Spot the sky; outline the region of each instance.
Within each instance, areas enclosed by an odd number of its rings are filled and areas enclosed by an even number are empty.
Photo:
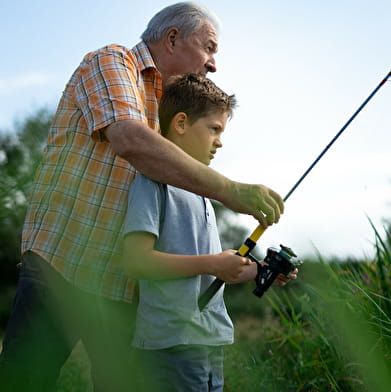
[[[312,0],[268,0],[229,2],[222,0],[200,1],[217,14],[222,22],[218,53],[216,57],[218,72],[209,76],[225,91],[236,95],[239,105],[223,136],[224,148],[218,152],[212,167],[235,181],[268,185],[284,197],[309,166],[391,69],[390,35],[391,0]],[[288,245],[302,258],[318,252],[325,257],[355,258],[372,257],[374,246],[374,233],[369,223],[369,217],[382,235],[385,218],[391,220],[391,81],[383,86],[286,202],[285,211],[278,224],[268,228],[257,244],[263,252],[268,246]],[[116,43],[131,47],[137,43],[149,20],[157,12],[173,2],[153,0],[138,2],[127,0],[69,0],[62,2],[43,0],[11,2],[0,0],[0,45],[2,52],[0,66],[0,130],[13,132],[16,123],[43,106],[54,110],[65,84],[85,54],[109,43]],[[231,223],[245,226],[250,234],[258,224],[252,217],[242,216]]]

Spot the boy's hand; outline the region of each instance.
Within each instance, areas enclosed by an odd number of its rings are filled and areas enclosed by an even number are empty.
[[[247,265],[251,264],[251,261],[245,257],[237,255],[235,250],[226,250],[221,253],[217,255],[213,264],[213,275],[214,275],[221,280],[229,282],[231,281],[235,281],[243,271]]]
[[[278,286],[283,286],[287,284],[290,280],[296,280],[297,278],[298,270],[297,267],[294,271],[290,272],[288,276],[287,276],[283,274],[279,274],[276,279],[275,278],[274,284]]]
[[[293,271],[288,274],[288,276],[285,275],[281,273],[277,276],[273,283],[278,286],[284,286],[292,280],[296,280],[298,272],[299,272],[297,268],[296,267]],[[263,260],[262,260],[259,262],[263,265],[269,265]]]
[[[247,265],[243,266],[242,271],[239,276],[231,280],[225,282],[229,284],[234,284],[241,283],[254,280],[257,274],[257,267],[256,263],[250,261]],[[296,280],[297,278],[298,271],[297,267],[294,271],[290,272],[287,276],[283,274],[279,274],[273,283],[278,286],[284,286],[291,280]],[[268,265],[262,260],[259,262],[264,265]]]
[[[262,227],[265,228],[279,221],[280,216],[284,211],[284,203],[280,195],[264,185],[254,185],[231,182],[230,188],[225,194],[225,199],[221,202],[228,208],[234,211],[254,216],[259,222]]]

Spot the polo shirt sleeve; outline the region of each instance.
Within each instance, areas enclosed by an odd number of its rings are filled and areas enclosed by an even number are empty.
[[[75,99],[78,106],[82,112],[89,131],[94,137],[94,133],[116,121],[130,119],[135,119],[147,121],[144,106],[143,94],[140,90],[139,85],[141,76],[134,57],[129,51],[122,47],[117,45],[113,45],[99,50],[86,56],[80,66],[80,73],[78,81],[75,87]]]
[[[139,173],[131,186],[128,197],[128,205],[124,227],[124,235],[134,232],[140,231],[150,233],[159,238],[159,233],[160,225],[164,209],[164,204],[165,202],[163,185],[152,180]]]

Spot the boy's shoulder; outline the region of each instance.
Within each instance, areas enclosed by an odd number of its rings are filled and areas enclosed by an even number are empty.
[[[167,185],[154,180],[146,176],[141,173],[137,173],[135,178],[130,187],[130,195],[141,195],[147,192],[150,194],[158,193],[164,198],[167,191]]]
[[[131,186],[147,186],[161,188],[167,188],[167,185],[154,180],[148,177],[143,174],[138,172]]]

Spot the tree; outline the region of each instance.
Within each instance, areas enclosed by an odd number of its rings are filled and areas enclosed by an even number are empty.
[[[0,255],[0,286],[15,284],[17,277],[16,264],[20,254],[21,232],[26,209],[29,190],[34,173],[41,156],[41,152],[47,136],[52,116],[47,109],[40,109],[37,113],[28,117],[21,123],[16,124],[16,130],[12,133],[0,133],[0,236],[1,240]]]

